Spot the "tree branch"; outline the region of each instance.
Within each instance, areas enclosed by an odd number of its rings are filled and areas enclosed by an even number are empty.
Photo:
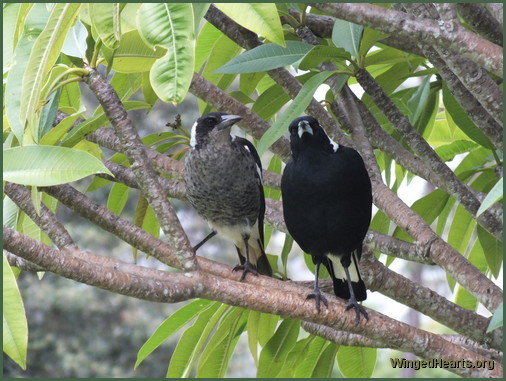
[[[425,42],[433,45],[451,49],[465,56],[496,75],[502,77],[503,66],[502,55],[502,48],[486,40],[479,37],[462,27],[447,31],[443,26],[432,20],[419,18],[405,13],[369,4],[341,3],[312,3],[311,6],[335,17],[369,27],[387,33]]]
[[[481,35],[481,36],[498,45],[503,46],[503,27],[485,8],[482,4],[468,3],[457,3],[456,5],[458,12],[467,23]]]
[[[143,145],[120,100],[113,88],[103,80],[101,76],[94,70],[90,70],[90,74],[82,78],[94,93],[101,104],[116,133],[122,145],[122,151],[128,158],[144,195],[152,207],[160,225],[171,245],[175,248],[178,259],[186,270],[195,270],[197,266],[194,253],[183,229],[172,206],[166,198],[156,175],[148,161]]]
[[[143,270],[155,275],[147,279],[135,274],[139,266],[131,265],[108,259],[86,252],[79,253],[79,257],[66,252],[59,252],[9,228],[4,226],[4,234],[6,249],[18,255],[65,277],[123,294],[148,300],[173,302],[195,297],[199,297],[261,312],[277,314],[285,318],[289,317],[326,325],[339,330],[348,330],[354,333],[359,333],[371,339],[385,341],[387,346],[414,353],[423,358],[438,358],[445,359],[464,358],[476,361],[487,359],[448,342],[433,334],[420,330],[369,309],[369,321],[356,324],[353,314],[347,313],[345,301],[330,296],[329,307],[320,313],[316,312],[313,301],[307,300],[304,293],[287,293],[276,288],[254,287],[250,284],[206,275],[199,272],[178,274],[149,269]],[[503,368],[497,367],[493,370],[479,369],[453,369],[458,375],[479,377],[499,377]],[[397,332],[395,336],[387,334],[393,331]],[[284,283],[270,278],[273,282]],[[167,282],[161,281],[166,276]]]

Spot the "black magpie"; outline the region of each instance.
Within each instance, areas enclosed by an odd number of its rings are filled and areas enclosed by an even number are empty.
[[[315,118],[307,116],[294,119],[289,128],[292,156],[284,170],[281,183],[284,217],[288,231],[304,252],[310,254],[315,265],[315,277],[314,292],[307,297],[315,299],[318,312],[320,311],[320,300],[328,307],[327,301],[318,288],[318,278],[320,263],[327,268],[333,280],[334,291],[337,296],[348,300],[347,310],[353,308],[356,312],[356,321],[360,321],[360,312],[368,320],[367,311],[357,303],[366,299],[366,288],[361,278],[358,266],[362,250],[362,244],[371,220],[372,200],[371,183],[362,158],[356,150],[338,144],[331,140]]]
[[[212,231],[206,238],[194,247],[195,251],[218,232],[234,242],[242,264],[235,266],[234,271],[243,270],[241,282],[248,272],[272,276],[272,270],[264,251],[263,221],[265,212],[265,202],[262,181],[262,168],[259,156],[253,144],[247,140],[230,134],[230,127],[243,118],[240,116],[227,114],[223,112],[211,112],[200,117],[192,127],[191,136],[191,147],[187,155],[185,165],[185,182],[189,201],[201,216],[208,221]]]

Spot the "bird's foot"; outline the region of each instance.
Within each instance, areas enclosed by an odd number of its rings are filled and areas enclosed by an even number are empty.
[[[364,307],[359,304],[358,304],[357,300],[353,298],[348,301],[348,306],[347,304],[346,311],[347,311],[351,309],[355,309],[356,315],[355,321],[357,325],[360,321],[360,314],[362,314],[368,322],[368,315]]]
[[[241,270],[243,271],[241,276],[240,279],[241,283],[245,278],[247,273],[250,273],[256,276],[260,275],[258,273],[258,272],[255,267],[248,262],[246,262],[242,265],[236,265],[233,269],[233,271],[237,271]]]
[[[306,299],[315,299],[317,312],[320,313],[320,300],[328,309],[328,302],[326,298],[319,290],[314,290],[314,293],[310,294],[307,295]]]

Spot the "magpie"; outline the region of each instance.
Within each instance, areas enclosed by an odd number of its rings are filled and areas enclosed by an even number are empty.
[[[347,310],[354,308],[356,312],[356,321],[359,322],[361,313],[368,319],[367,311],[357,303],[366,299],[366,289],[360,274],[358,266],[362,251],[362,244],[371,221],[372,201],[371,183],[363,161],[358,152],[352,148],[340,145],[331,140],[315,118],[308,115],[294,119],[289,126],[290,140],[292,155],[283,172],[281,186],[284,218],[288,231],[304,252],[310,254],[315,265],[315,275],[314,292],[306,298],[316,300],[316,309],[320,313],[320,300],[327,308],[329,304],[318,288],[319,267],[322,263],[327,269],[332,278],[334,291],[337,296],[348,300]]]
[[[235,244],[241,264],[234,267],[234,271],[243,270],[240,280],[242,281],[248,273],[272,276],[272,270],[264,250],[263,222],[265,211],[265,201],[262,180],[262,168],[259,156],[253,144],[246,139],[231,135],[230,130],[232,125],[241,120],[241,116],[227,114],[223,112],[211,112],[200,117],[192,127],[190,149],[187,154],[185,164],[185,180],[188,198],[191,204],[208,223],[212,232],[194,247],[195,251],[217,233],[229,239]]]

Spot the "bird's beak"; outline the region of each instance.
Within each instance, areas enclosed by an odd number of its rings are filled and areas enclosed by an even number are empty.
[[[215,127],[220,131],[228,127],[230,127],[243,118],[242,116],[234,115],[226,115],[222,116],[222,121]]]
[[[304,133],[304,132],[308,132],[309,134],[313,135],[313,130],[309,124],[309,123],[305,121],[302,121],[298,123],[298,135],[300,139]]]

